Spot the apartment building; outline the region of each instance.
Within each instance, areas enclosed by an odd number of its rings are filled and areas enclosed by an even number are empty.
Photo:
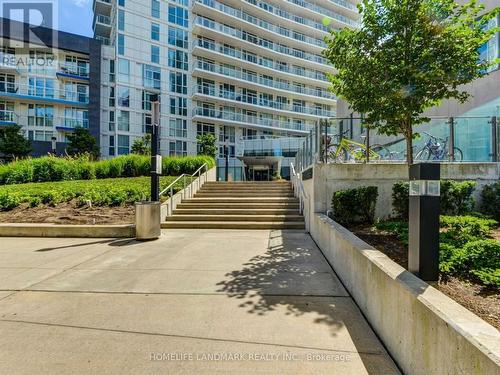
[[[45,155],[55,149],[58,154],[64,154],[68,135],[77,127],[87,128],[100,141],[100,81],[101,43],[93,39],[40,27],[32,29],[40,44],[34,44],[32,40],[28,40],[23,23],[0,18],[0,127],[16,124],[21,125],[26,137],[32,141],[34,156]]]
[[[105,157],[128,153],[134,140],[146,133],[151,122],[151,94],[160,94],[162,118],[161,131],[161,152],[165,155],[187,155],[197,153],[196,135],[211,133],[217,137],[222,158],[226,146],[233,163],[242,152],[240,140],[261,137],[299,137],[305,135],[318,119],[335,115],[335,99],[328,89],[327,73],[332,70],[320,53],[325,47],[323,39],[332,28],[357,27],[358,12],[354,0],[264,0],[93,0],[95,38],[103,42],[101,82],[101,153]]]

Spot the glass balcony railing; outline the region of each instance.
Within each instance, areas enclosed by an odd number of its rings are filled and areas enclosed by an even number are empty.
[[[254,137],[246,137],[239,140],[237,149],[239,150],[240,156],[271,156],[294,157],[299,149],[300,149],[304,141],[304,137],[284,137],[262,136],[258,136]]]
[[[251,95],[242,93],[241,90],[237,91],[221,90],[213,86],[195,85],[193,92],[205,95],[239,102],[272,109],[310,115],[324,117],[331,117],[334,112],[322,108],[318,108],[294,104],[289,104],[263,98],[260,94]]]
[[[108,16],[103,15],[101,14],[97,14],[96,17],[96,23],[98,23],[110,26],[111,24],[111,18]]]
[[[286,63],[280,63],[263,59],[255,55],[249,55],[243,52],[239,49],[234,48],[204,39],[196,39],[193,45],[216,52],[221,53],[227,56],[244,61],[266,68],[279,72],[287,73],[295,75],[309,78],[326,82],[328,82],[326,74],[318,71],[313,71],[305,68],[299,67]]]
[[[273,24],[251,15],[245,12],[221,3],[215,0],[194,0],[197,2],[220,11],[224,13],[260,27],[282,36],[295,39],[296,40],[308,44],[312,44],[322,48],[326,48],[326,44],[323,40],[307,36],[293,31],[283,27],[277,26]]]
[[[87,93],[79,92],[66,89],[60,90],[51,86],[29,85],[21,85],[13,83],[6,83],[0,82],[0,96],[27,96],[44,100],[52,101],[55,100],[62,100],[82,104],[89,104],[89,97]]]
[[[333,11],[322,7],[316,4],[309,1],[299,0],[284,0],[288,2],[310,10],[323,15],[327,16],[340,22],[346,25],[356,28],[360,27],[359,23],[353,20]]]
[[[323,57],[319,55],[313,54],[296,49],[258,37],[240,29],[231,27],[214,21],[205,17],[197,16],[194,21],[194,22],[200,26],[208,28],[253,44],[255,44],[266,49],[282,54],[324,65],[327,65],[328,61]]]
[[[65,117],[59,117],[55,119],[54,123],[56,127],[61,127],[68,128],[72,129],[81,127],[86,128],[88,128],[89,124],[89,123],[88,119],[75,118]]]
[[[111,41],[110,38],[107,38],[102,36],[96,35],[95,38],[97,40],[102,41],[100,42],[104,45],[108,45],[107,46],[111,45]]]
[[[195,67],[202,70],[219,74],[238,79],[244,80],[268,87],[300,94],[335,100],[334,94],[326,90],[316,88],[294,85],[287,82],[283,82],[272,79],[262,77],[255,74],[250,74],[238,68],[234,69],[209,62],[197,59]]]
[[[76,76],[84,78],[89,78],[89,65],[83,66],[66,62],[66,63],[61,63],[59,72],[65,74]]]
[[[255,125],[272,128],[302,132],[304,133],[308,131],[312,125],[312,123],[298,123],[291,121],[287,121],[265,118],[246,114],[227,111],[222,111],[210,108],[195,107],[193,111],[193,116],[199,116],[216,119]]]
[[[0,110],[0,122],[15,123],[16,123],[17,118],[14,112],[9,110]]]

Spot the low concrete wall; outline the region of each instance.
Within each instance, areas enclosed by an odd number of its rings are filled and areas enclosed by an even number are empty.
[[[57,237],[80,238],[126,238],[135,237],[135,226],[130,224],[122,225],[67,225],[45,224],[10,223],[6,224],[0,224],[0,237]]]
[[[395,182],[408,179],[408,168],[406,164],[400,163],[375,163],[371,164],[318,164],[314,165],[313,181],[311,180],[314,192],[307,191],[314,197],[314,211],[324,213],[331,208],[331,197],[335,191],[371,185],[378,187],[379,196],[376,208],[376,218],[386,218],[392,214],[392,187]],[[466,180],[477,180],[477,187],[474,194],[474,198],[479,201],[480,192],[484,185],[496,182],[500,179],[500,163],[441,163],[441,175],[443,179]]]
[[[181,190],[175,194],[174,193],[173,199],[167,201],[162,204],[161,209],[161,215],[162,221],[168,216],[169,212],[175,210],[177,206],[183,199],[194,196],[197,191],[201,189],[205,182],[210,181],[216,181],[216,173],[217,169],[218,168],[214,167],[201,175],[200,178],[195,179],[191,184],[187,185],[185,189]],[[172,209],[170,209],[169,205],[172,205]]]
[[[500,333],[493,327],[437,290],[410,273],[383,254],[361,240],[349,231],[322,214],[313,215],[310,233],[374,329],[404,373],[409,374],[500,374]]]

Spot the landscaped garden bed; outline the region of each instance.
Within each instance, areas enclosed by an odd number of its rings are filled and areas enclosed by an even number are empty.
[[[146,176],[150,170],[149,158],[145,156],[130,155],[109,160],[93,162],[85,158],[59,158],[49,157],[37,159],[28,159],[0,166],[0,222],[23,223],[90,224],[107,224],[130,223],[134,222],[134,203],[150,198],[150,178]],[[204,157],[189,157],[185,158],[164,158],[163,163],[163,173],[176,176],[162,176],[160,180],[160,188],[165,188],[175,180],[177,175],[185,173],[191,174],[205,163],[211,168],[214,163],[213,159]],[[192,179],[187,178],[177,182],[172,191],[176,192]]]
[[[483,188],[481,212],[474,212],[471,195],[475,184],[467,181],[463,182],[446,181],[442,183],[441,211],[449,215],[442,215],[440,221],[440,278],[435,287],[500,330],[500,223],[493,218],[498,218],[500,183]],[[333,219],[340,222],[360,238],[388,256],[403,267],[408,269],[408,195],[406,183],[396,183],[393,190],[393,205],[395,209],[395,217],[386,221],[374,222],[374,211],[377,194],[376,186],[336,192],[332,200]]]

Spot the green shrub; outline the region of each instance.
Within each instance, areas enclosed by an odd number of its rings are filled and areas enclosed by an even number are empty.
[[[378,195],[378,188],[375,186],[370,186],[338,191],[333,194],[332,201],[332,206],[333,219],[342,224],[367,223],[373,223],[374,219],[376,203]]]
[[[379,230],[388,232],[397,236],[400,241],[405,245],[408,246],[408,222],[404,221],[387,221],[383,222],[375,223],[375,227]]]
[[[19,195],[14,193],[1,193],[0,191],[0,211],[6,211],[11,210],[15,208],[21,204],[21,199]]]
[[[489,237],[491,230],[499,224],[495,220],[482,218],[474,216],[446,216],[444,215],[440,217],[440,226],[443,230],[441,233],[441,242],[446,242],[454,245],[455,246],[463,246],[467,243],[479,239],[483,239]]]
[[[95,162],[90,160],[89,156],[59,158],[51,156],[39,158],[29,158],[0,166],[0,184],[17,184],[33,182],[49,182],[75,180],[84,180],[127,177],[147,176],[150,172],[150,157],[132,154]],[[163,175],[179,175],[183,173],[192,174],[206,162],[209,168],[215,167],[215,160],[206,156],[190,156],[186,157],[163,157]]]
[[[441,180],[441,193],[440,200],[441,214],[446,215],[461,215],[469,213],[473,210],[474,202],[472,195],[476,185],[475,181],[465,181]],[[409,181],[400,181],[393,184],[392,197],[393,210],[396,218],[407,220],[409,211]]]
[[[500,182],[498,182],[493,184],[487,185],[482,189],[481,194],[481,199],[480,212],[486,215],[493,217],[495,220],[500,221]]]

